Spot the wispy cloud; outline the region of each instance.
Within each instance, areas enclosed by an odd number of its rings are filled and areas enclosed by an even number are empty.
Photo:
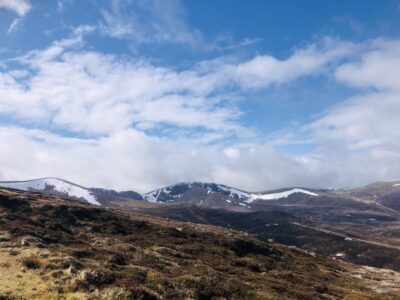
[[[246,38],[241,41],[237,43],[230,44],[225,46],[222,46],[216,45],[216,48],[222,50],[230,50],[245,47],[253,45],[258,43],[262,41],[262,39],[258,38]]]
[[[199,30],[188,27],[186,12],[180,0],[167,0],[163,1],[149,0],[132,1],[124,0],[112,0],[108,7],[100,9],[103,19],[101,26],[104,33],[114,37],[123,38],[127,39],[139,44],[146,43],[166,43],[183,44],[192,46],[199,45],[202,41],[202,34]]]
[[[181,0],[167,0],[163,1],[149,0],[129,1],[131,0],[111,0],[107,6],[99,8],[102,18],[99,26],[103,34],[116,38],[127,40],[135,46],[143,44],[152,44],[156,45],[167,44],[172,44],[185,46],[198,51],[206,51],[211,52],[215,50],[223,51],[236,49],[250,46],[262,41],[258,38],[245,38],[240,41],[236,41],[230,34],[222,33],[218,34],[213,38],[210,37],[206,38],[201,30],[190,26],[185,8]]]
[[[8,29],[7,32],[8,35],[15,33],[18,29],[20,25],[21,19],[22,18],[16,18],[11,24]]]
[[[66,6],[72,5],[74,0],[58,0],[57,3],[57,11],[59,12],[63,12],[66,8]]]

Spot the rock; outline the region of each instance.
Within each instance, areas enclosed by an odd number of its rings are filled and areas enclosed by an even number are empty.
[[[40,263],[36,258],[30,257],[26,257],[28,258],[24,258],[22,261],[23,266],[28,269],[39,269],[40,267]]]
[[[17,250],[19,249],[16,249],[12,248],[9,253],[9,255],[14,256],[16,256],[20,254],[21,253]]]
[[[137,287],[132,288],[129,292],[128,299],[141,299],[154,300],[158,300],[162,299],[161,296],[160,296],[154,292],[144,287],[137,286],[139,287]]]
[[[125,256],[119,253],[118,253],[114,255],[113,255],[110,260],[109,262],[113,264],[120,265],[118,266],[123,266],[127,264],[127,260]]]
[[[78,273],[78,271],[74,266],[70,265],[70,266],[66,271],[66,273],[70,275],[74,275]]]
[[[92,271],[86,270],[81,272],[79,278],[80,276],[80,279],[92,285],[99,286],[112,283],[115,281],[115,274],[107,270],[98,269],[100,270],[90,270]]]
[[[27,246],[31,246],[44,247],[44,245],[41,241],[40,239],[30,236],[24,236],[26,237],[22,237],[21,241],[21,245],[27,247]]]
[[[8,232],[4,231],[1,231],[0,234],[0,242],[9,242],[11,240],[11,236]]]

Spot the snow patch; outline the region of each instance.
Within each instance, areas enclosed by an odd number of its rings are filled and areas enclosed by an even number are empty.
[[[158,202],[158,198],[163,191],[164,193],[164,189],[159,189],[161,190],[158,190],[142,195],[144,199],[148,201],[149,202],[153,203],[157,203]]]
[[[278,193],[268,194],[252,194],[250,199],[246,202],[250,202],[249,200],[253,201],[256,200],[274,200],[284,198],[286,198],[291,195],[295,193],[301,193],[313,196],[318,196],[318,194],[313,192],[308,191],[303,189],[296,188],[290,190]]]
[[[234,188],[229,187],[222,185],[218,185],[218,188],[221,190],[229,193],[229,197],[233,198],[237,197],[241,200],[244,200],[250,197],[250,194]]]

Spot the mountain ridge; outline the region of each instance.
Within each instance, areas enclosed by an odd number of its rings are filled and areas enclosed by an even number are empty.
[[[283,188],[278,190],[283,192],[274,193],[268,191],[264,192],[249,192],[222,184],[199,182],[182,182],[141,194],[132,190],[126,191],[116,191],[111,189],[97,188],[88,188],[64,179],[53,177],[44,177],[30,180],[16,181],[0,181],[0,187],[11,188],[23,190],[28,190],[43,191],[51,194],[52,190],[57,195],[58,193],[86,201],[93,204],[102,205],[97,200],[99,194],[106,196],[113,196],[123,198],[127,198],[135,200],[145,200],[152,203],[165,203],[176,202],[181,199],[184,193],[193,188],[197,188],[202,190],[206,190],[207,194],[218,193],[229,197],[238,200],[237,204],[246,205],[258,200],[271,200],[288,197],[291,193],[303,193],[314,196],[319,195],[311,191],[316,191],[315,189],[295,188]]]

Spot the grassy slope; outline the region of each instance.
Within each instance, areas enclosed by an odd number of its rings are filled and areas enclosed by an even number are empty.
[[[197,225],[141,215],[127,214],[70,201],[43,196],[39,194],[0,190],[0,299],[207,299],[396,299],[396,293],[376,293],[367,288],[365,280],[351,276],[350,272],[356,272],[354,267],[330,260],[314,257],[298,250],[276,245],[266,244],[235,231],[204,225]]]

